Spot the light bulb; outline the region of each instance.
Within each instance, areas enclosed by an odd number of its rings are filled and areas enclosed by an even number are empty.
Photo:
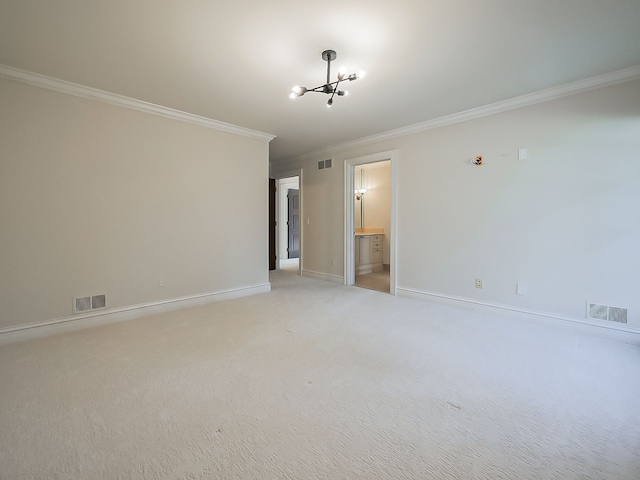
[[[292,88],[293,95],[294,94],[299,97],[300,96],[304,95],[306,93],[307,89],[306,87],[296,86]]]
[[[333,98],[330,98],[327,103],[327,107],[330,108],[332,106],[333,102]]]

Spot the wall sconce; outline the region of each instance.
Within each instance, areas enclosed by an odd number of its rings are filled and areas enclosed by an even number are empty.
[[[368,190],[363,188],[361,189],[356,189],[355,192],[355,196],[356,200],[360,200],[367,191]]]
[[[477,166],[482,166],[483,164],[483,160],[482,155],[477,155],[472,161],[473,164]]]

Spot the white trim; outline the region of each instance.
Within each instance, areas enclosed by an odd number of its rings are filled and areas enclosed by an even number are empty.
[[[265,133],[185,112],[97,89],[55,78],[26,71],[0,64],[0,78],[11,80],[33,86],[83,98],[90,99],[154,115],[194,124],[224,132],[269,142],[274,139],[275,135]]]
[[[331,155],[343,150],[362,146],[391,139],[468,121],[524,107],[529,106],[596,89],[640,79],[640,65],[554,87],[460,112],[366,137],[323,148],[297,157],[282,160],[282,163],[298,158],[302,159],[318,155]]]
[[[343,233],[344,247],[343,255],[344,285],[349,286],[355,284],[355,237],[349,233],[355,229],[354,208],[353,194],[355,187],[355,168],[347,159],[344,163],[344,229]]]
[[[354,183],[354,166],[390,160],[391,166],[391,201],[389,242],[390,246],[390,295],[396,295],[397,275],[397,226],[398,173],[398,150],[391,150],[357,157],[345,160],[344,167],[344,284],[352,286],[355,282],[354,236],[350,233],[354,231],[353,199]]]
[[[536,321],[545,320],[550,320],[554,322],[561,321],[584,326],[589,332],[599,332],[611,338],[640,345],[640,331],[623,325],[612,322],[611,325],[576,317],[567,316],[553,313],[525,309],[508,305],[486,302],[474,299],[449,295],[435,292],[423,291],[405,287],[397,287],[398,296],[427,302],[458,306],[465,306],[492,312],[503,311],[524,316],[528,318],[535,317]]]
[[[309,270],[301,269],[301,276],[303,276],[331,282],[343,284],[343,277],[338,275],[328,274]]]
[[[47,321],[33,323],[0,329],[0,345],[80,329],[134,319],[154,314],[159,314],[185,308],[198,306],[213,302],[234,299],[256,294],[271,292],[271,283],[265,283],[250,286],[171,299],[119,308],[105,310]]]

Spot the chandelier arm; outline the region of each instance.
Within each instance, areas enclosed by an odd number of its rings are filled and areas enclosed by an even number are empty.
[[[316,87],[307,89],[307,93],[310,92],[325,93],[328,95],[334,91],[340,82],[336,81],[337,82],[325,83],[324,85],[320,85]],[[335,83],[335,87],[333,86]]]
[[[307,92],[325,93],[324,90],[325,85],[323,85],[310,89],[308,89]]]
[[[333,90],[329,101],[332,102],[333,99],[338,89],[338,86],[340,82],[340,80],[339,80],[335,82],[332,82],[332,84],[335,83],[335,87],[333,87]]]
[[[338,84],[342,81],[338,80],[333,82],[332,82],[315,87],[307,90],[306,92],[313,92],[330,94],[334,92],[337,88]],[[329,89],[326,88],[329,87]]]

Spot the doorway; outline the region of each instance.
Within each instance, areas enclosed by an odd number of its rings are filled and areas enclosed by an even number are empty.
[[[350,159],[345,162],[345,284],[382,291],[396,295],[396,182],[397,154],[395,150]]]
[[[390,160],[385,160],[376,162],[354,166],[354,220],[355,234],[354,245],[355,279],[354,285],[360,287],[387,293],[390,293],[390,264],[389,239],[390,225],[391,179]]]
[[[293,270],[299,273],[300,269],[302,228],[300,220],[301,216],[301,202],[300,179],[300,175],[293,175],[277,179],[277,222],[278,268],[285,270]]]
[[[299,189],[294,189],[290,188],[287,193],[287,236],[288,240],[287,253],[287,259],[299,259],[300,230],[299,199]]]

